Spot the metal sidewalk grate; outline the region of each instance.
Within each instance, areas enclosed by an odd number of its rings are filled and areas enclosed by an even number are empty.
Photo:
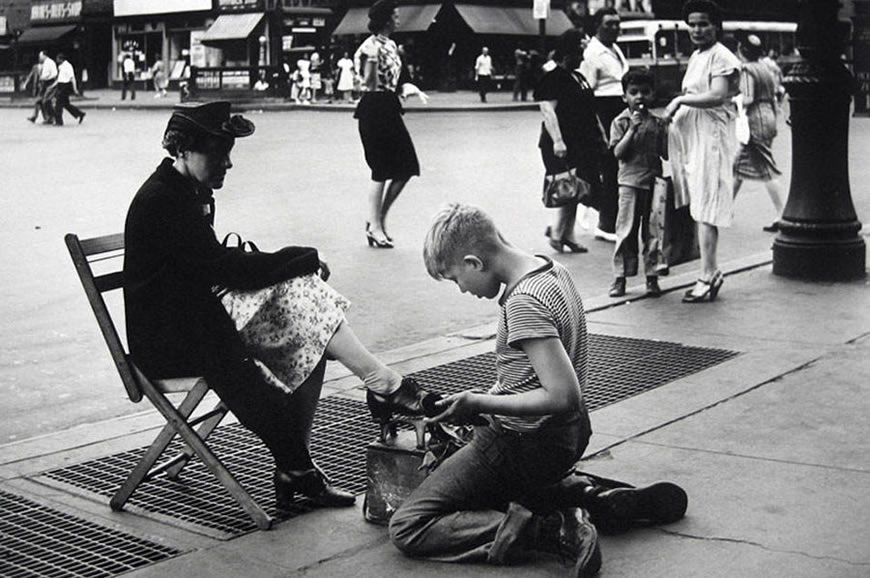
[[[589,334],[590,366],[586,398],[589,409],[594,410],[660,386],[725,361],[739,353],[729,350],[690,347],[675,343]],[[204,527],[229,537],[254,530],[256,526],[198,460],[194,458],[176,482],[161,476],[142,485],[129,501],[131,507],[158,518],[187,526]],[[363,402],[341,397],[328,397],[320,400],[312,432],[312,455],[337,486],[359,494],[365,490],[365,447],[377,437],[377,428],[370,418]],[[278,520],[287,519],[311,510],[306,499],[298,498],[292,511],[276,511],[271,484],[273,461],[265,448],[254,435],[238,424],[219,427],[209,439],[209,444],[259,504]],[[59,486],[109,498],[122,483],[144,452],[142,448],[47,472],[39,478]],[[426,389],[444,394],[472,388],[485,388],[495,380],[494,354],[487,353],[413,373]],[[166,453],[170,456],[181,449],[181,442],[174,442]]]
[[[48,508],[16,495],[0,491],[0,575],[6,578],[29,577],[101,577],[112,576],[181,554],[182,551],[155,543]]]

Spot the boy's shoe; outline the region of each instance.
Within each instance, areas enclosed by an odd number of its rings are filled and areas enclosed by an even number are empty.
[[[662,291],[658,283],[657,276],[647,276],[646,283],[646,295],[652,297],[658,297],[662,295]]]
[[[651,524],[665,524],[674,522],[684,517],[688,501],[686,491],[671,482],[658,482],[648,486],[639,488],[614,488],[600,492],[590,501],[588,506],[593,513],[597,525],[603,526],[602,530],[624,526],[628,527],[632,521]]]
[[[537,524],[536,533],[535,550],[551,553],[575,562],[570,576],[574,578],[583,578],[595,576],[600,569],[602,560],[598,538],[598,532],[590,520],[586,511],[578,507],[561,509],[533,521]]]
[[[625,277],[616,277],[612,283],[608,293],[609,296],[614,298],[624,296],[626,293],[626,281]]]

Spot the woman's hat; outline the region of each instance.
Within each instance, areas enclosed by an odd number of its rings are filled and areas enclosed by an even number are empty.
[[[252,135],[256,127],[252,122],[239,115],[230,115],[231,103],[227,101],[216,101],[200,104],[192,104],[176,105],[167,126],[167,131],[172,130],[187,131],[191,130],[204,132],[213,136],[238,138]]]

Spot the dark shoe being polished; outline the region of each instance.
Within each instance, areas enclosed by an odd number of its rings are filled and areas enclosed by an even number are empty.
[[[532,523],[536,526],[533,530],[534,540],[532,549],[557,555],[574,563],[570,576],[580,578],[595,576],[600,569],[602,560],[597,531],[586,511],[578,507],[561,509],[545,516],[535,517]]]
[[[421,389],[417,381],[410,377],[404,377],[399,388],[387,395],[381,395],[368,390],[366,397],[368,407],[375,421],[382,423],[390,420],[394,413],[406,416],[425,416],[427,407],[434,403],[433,395]]]
[[[315,467],[300,474],[290,474],[276,470],[274,477],[274,484],[277,506],[281,509],[290,509],[294,502],[294,494],[300,494],[308,498],[314,505],[324,507],[345,507],[352,506],[355,501],[354,495],[346,491],[334,487],[325,474]]]

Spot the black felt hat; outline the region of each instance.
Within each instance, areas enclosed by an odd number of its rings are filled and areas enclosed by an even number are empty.
[[[255,127],[253,123],[240,115],[230,115],[231,103],[227,101],[216,101],[199,104],[192,104],[176,105],[167,126],[167,131],[172,130],[188,131],[192,130],[204,132],[213,136],[239,138],[253,134]]]

